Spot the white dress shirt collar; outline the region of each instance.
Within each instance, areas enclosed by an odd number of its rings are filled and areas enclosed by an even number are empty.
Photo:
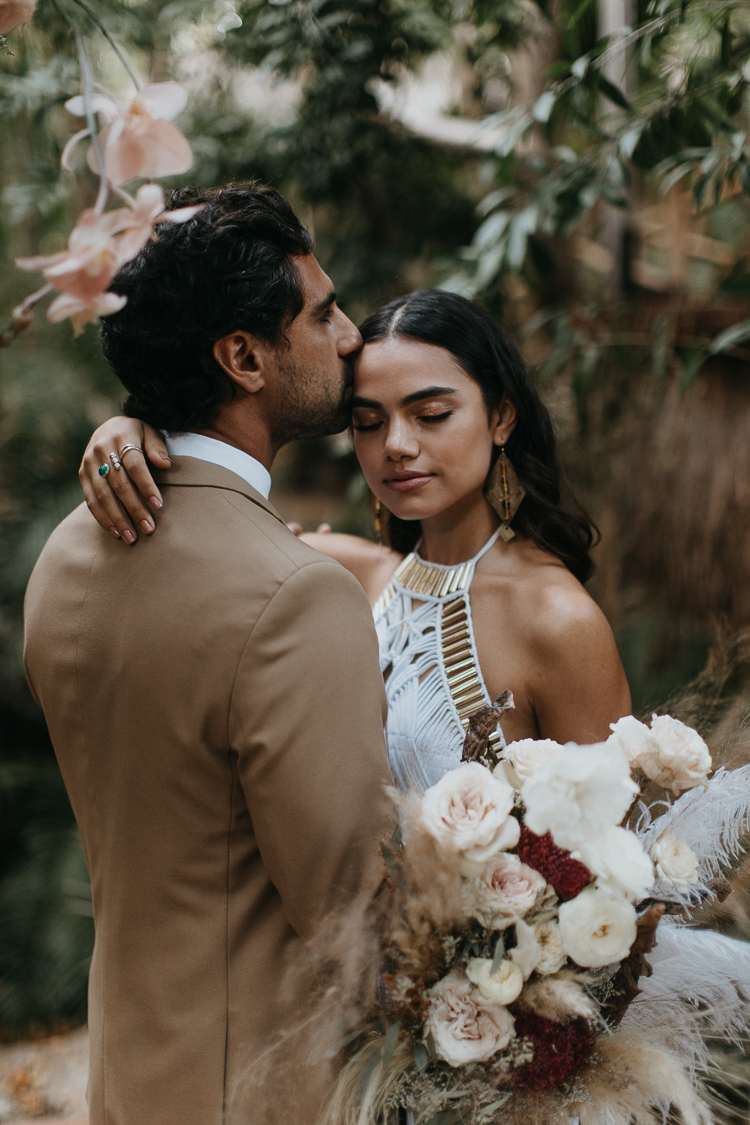
[[[219,440],[194,432],[183,432],[164,436],[170,456],[187,456],[222,466],[233,472],[244,480],[267,500],[271,486],[271,477],[269,472],[258,460],[236,447]]]

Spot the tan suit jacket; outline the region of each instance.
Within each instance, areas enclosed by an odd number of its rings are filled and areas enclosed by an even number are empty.
[[[90,1125],[206,1125],[277,1120],[242,1104],[243,1077],[259,1049],[288,1018],[279,1000],[281,963],[332,902],[344,901],[377,875],[377,843],[392,819],[383,788],[388,779],[384,741],[385,701],[370,607],[357,581],[340,566],[294,537],[270,503],[230,470],[183,456],[162,479],[165,501],[157,533],[129,549],[103,532],[82,505],[57,528],[44,549],[29,583],[26,607],[26,667],[31,689],[44,711],[77,820],[91,875],[96,937],[90,980]],[[313,1125],[318,1097],[309,1092],[294,1115],[280,1114],[278,1125]]]

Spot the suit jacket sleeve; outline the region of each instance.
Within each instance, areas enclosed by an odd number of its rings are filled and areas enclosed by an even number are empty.
[[[297,570],[276,592],[255,627],[241,659],[232,700],[229,738],[239,757],[239,773],[264,866],[281,897],[286,920],[301,936],[308,936],[327,908],[343,902],[374,881],[380,868],[378,844],[393,828],[396,813],[384,790],[390,782],[383,731],[386,709],[371,610],[359,583],[339,565],[323,559]]]

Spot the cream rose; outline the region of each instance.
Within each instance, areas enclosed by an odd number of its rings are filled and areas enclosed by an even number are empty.
[[[712,762],[706,743],[696,731],[670,716],[659,716],[653,715],[651,729],[654,744],[653,748],[641,754],[637,762],[648,777],[677,796],[683,791],[699,785],[705,785],[712,766]]]
[[[644,850],[638,838],[633,832],[621,827],[610,827],[578,850],[575,854],[597,878],[598,885],[617,893],[622,894],[632,902],[637,902],[645,898],[654,881],[654,868],[651,860]]]
[[[622,820],[639,788],[632,779],[626,754],[620,747],[607,743],[579,747],[571,743],[539,768],[523,785],[521,793],[526,808],[525,823],[538,836],[550,831],[556,844],[571,851]]]
[[[625,752],[631,764],[637,764],[643,755],[653,751],[655,747],[655,741],[648,727],[630,714],[609,725],[612,733],[607,741],[608,745],[616,745]]]
[[[561,905],[559,912],[559,928],[564,950],[575,963],[583,967],[601,967],[623,960],[627,955],[636,938],[636,915],[634,907],[625,899],[606,890],[597,888],[584,890],[575,898]]]
[[[665,830],[652,847],[651,854],[659,877],[672,884],[678,892],[685,893],[691,885],[699,881],[697,858],[685,840],[676,838],[673,832]]]
[[[443,848],[459,853],[472,865],[484,865],[495,853],[515,846],[519,839],[520,831],[518,820],[510,815],[514,801],[514,791],[506,781],[494,777],[488,769],[473,761],[448,772],[433,786],[425,792],[422,802],[421,821],[423,826]]]
[[[491,1004],[508,1005],[518,998],[523,988],[524,980],[522,972],[513,962],[506,959],[501,960],[496,970],[492,973],[492,960],[484,958],[473,958],[467,963],[466,974],[471,982],[476,985],[479,996],[484,1001]]]
[[[523,739],[509,744],[504,751],[504,759],[510,763],[521,783],[528,779],[537,770],[539,766],[551,760],[563,748],[560,744],[552,740],[545,740]]]
[[[514,854],[501,853],[489,861],[482,876],[474,880],[472,887],[475,902],[472,912],[486,928],[504,930],[528,913],[546,891],[546,881],[538,872],[526,865]]]
[[[468,977],[458,970],[453,970],[430,990],[430,1005],[425,1027],[432,1036],[438,1057],[454,1067],[485,1061],[507,1046],[513,1033],[514,1020],[506,1008],[498,1005],[481,1003]]]
[[[567,956],[565,952],[558,924],[553,918],[549,920],[538,924],[534,928],[535,938],[541,950],[541,956],[536,966],[536,971],[543,975],[553,974],[559,971],[565,963]]]

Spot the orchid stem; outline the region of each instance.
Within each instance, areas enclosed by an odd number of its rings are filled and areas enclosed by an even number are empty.
[[[84,0],[72,0],[72,2],[78,5],[89,17],[92,21],[99,29],[112,48],[133,82],[137,90],[142,90],[142,84],[133,70],[120,47],[105,25],[97,15]]]
[[[98,215],[103,212],[109,193],[110,187],[97,131],[92,99],[93,87],[93,80],[82,37],[78,29],[67,13],[63,10],[57,0],[52,0],[53,5],[70,30],[76,44],[83,82],[83,97],[87,124],[91,137],[91,141],[100,182],[94,210]]]
[[[48,283],[28,296],[12,311],[11,320],[5,329],[0,332],[0,347],[10,346],[20,333],[30,326],[32,319],[31,312],[36,304],[53,291],[53,286]]]

